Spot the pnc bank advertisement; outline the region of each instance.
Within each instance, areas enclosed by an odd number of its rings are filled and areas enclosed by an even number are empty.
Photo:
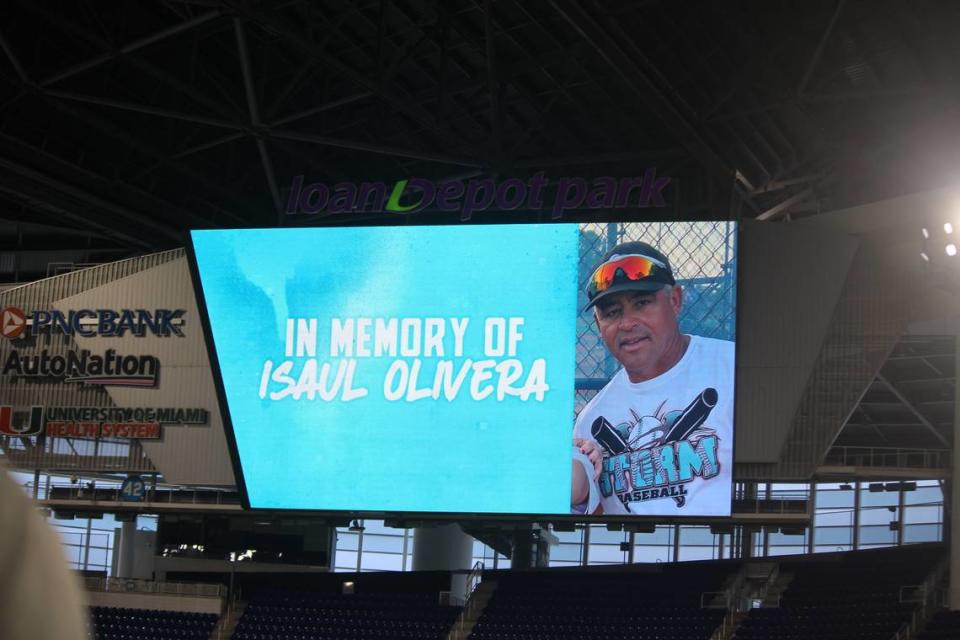
[[[718,222],[509,224],[497,225],[214,230],[191,232],[199,295],[207,316],[246,495],[251,507],[301,510],[496,514],[721,516],[730,514],[735,370],[736,292],[736,223]]]

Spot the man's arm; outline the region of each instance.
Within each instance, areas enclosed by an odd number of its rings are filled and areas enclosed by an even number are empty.
[[[587,501],[589,497],[590,481],[587,476],[584,465],[577,460],[573,460],[572,465],[572,470],[573,480],[571,498],[571,505],[581,505]]]
[[[571,499],[571,512],[581,514],[592,514],[599,505],[599,493],[596,482],[602,469],[602,452],[600,448],[594,441],[584,439],[574,438]]]

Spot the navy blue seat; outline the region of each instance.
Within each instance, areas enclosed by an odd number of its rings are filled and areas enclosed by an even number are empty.
[[[96,640],[201,640],[208,638],[218,619],[218,615],[189,612],[165,611],[142,609],[129,609],[105,607],[92,607],[91,612],[90,636]]]

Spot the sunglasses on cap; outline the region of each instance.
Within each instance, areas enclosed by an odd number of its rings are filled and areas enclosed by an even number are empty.
[[[595,270],[589,281],[587,290],[588,296],[592,300],[598,295],[606,291],[616,284],[621,284],[625,282],[641,282],[649,279],[653,281],[669,284],[674,282],[671,271],[664,263],[649,257],[637,254],[621,256],[614,256]]]

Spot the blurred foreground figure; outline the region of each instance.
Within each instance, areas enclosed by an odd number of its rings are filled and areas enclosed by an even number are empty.
[[[42,519],[21,489],[8,477],[4,469],[0,466],[0,637],[4,640],[79,640],[86,637],[86,612],[77,578],[68,570],[64,552],[54,532]]]

